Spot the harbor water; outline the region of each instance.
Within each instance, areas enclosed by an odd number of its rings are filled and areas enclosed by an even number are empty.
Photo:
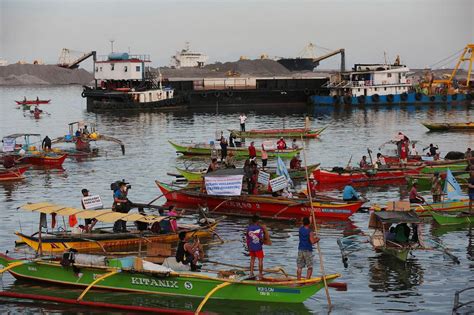
[[[86,188],[93,194],[99,194],[107,206],[112,204],[111,182],[124,179],[132,185],[129,197],[131,201],[147,203],[161,194],[153,181],[158,180],[169,182],[173,180],[166,172],[176,173],[175,167],[205,167],[208,162],[180,158],[175,152],[167,140],[179,142],[209,142],[215,137],[216,131],[239,128],[239,112],[245,112],[248,117],[247,129],[303,127],[305,115],[311,116],[312,128],[328,126],[319,140],[305,140],[306,154],[308,164],[319,163],[324,167],[356,165],[370,148],[374,157],[378,151],[388,152],[394,149],[393,144],[382,145],[402,130],[411,140],[417,140],[418,151],[432,143],[438,145],[442,156],[449,151],[463,151],[474,145],[474,133],[429,133],[420,121],[474,121],[474,107],[467,105],[414,105],[375,107],[367,106],[309,107],[305,105],[250,107],[219,107],[217,103],[214,110],[184,110],[162,113],[122,113],[92,114],[86,112],[80,86],[63,87],[18,87],[0,88],[0,137],[15,133],[36,133],[53,138],[64,136],[68,131],[67,123],[83,120],[97,125],[99,133],[121,139],[125,144],[126,154],[122,155],[120,147],[112,143],[98,143],[99,156],[80,160],[67,158],[62,169],[30,169],[24,180],[0,184],[0,252],[21,256],[22,252],[15,252],[15,231],[34,233],[38,227],[38,215],[17,209],[27,202],[48,201],[80,208],[81,189]],[[474,231],[468,227],[440,228],[427,221],[423,228],[423,234],[444,242],[461,261],[458,265],[438,251],[415,251],[404,264],[374,252],[368,244],[362,244],[360,250],[350,257],[347,269],[343,266],[336,240],[359,229],[367,232],[369,214],[357,213],[349,221],[325,222],[319,225],[320,241],[326,273],[339,273],[343,276],[338,280],[348,284],[348,291],[344,292],[331,289],[332,314],[377,314],[394,313],[447,314],[451,312],[455,291],[474,284]],[[320,314],[329,312],[326,297],[323,289],[303,304],[274,304],[218,301],[210,300],[203,310],[224,314]],[[265,267],[283,266],[290,274],[295,274],[298,239],[298,226],[291,222],[267,222],[273,244],[265,247]],[[206,247],[205,255],[214,261],[247,266],[248,260],[241,237],[249,220],[241,218],[227,218],[217,227],[217,233],[230,242]],[[114,293],[91,290],[86,299],[179,309],[192,311],[196,309],[201,300],[153,295]],[[0,313],[57,314],[81,312],[100,313],[100,309],[78,309],[63,305],[11,300],[0,303]],[[65,297],[77,297],[80,290],[17,281],[9,274],[4,274],[1,279],[2,290],[48,293]],[[372,203],[385,204],[389,201],[407,197],[407,186],[395,186],[358,188]],[[16,107],[15,101],[24,98],[52,99],[51,104],[42,106],[45,113],[41,119],[35,120]],[[341,197],[341,190],[333,189],[325,193]],[[164,198],[160,198],[156,204],[164,203]],[[319,269],[319,263],[315,263],[315,271]]]

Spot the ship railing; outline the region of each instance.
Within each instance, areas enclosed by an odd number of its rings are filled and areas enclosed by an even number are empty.
[[[129,54],[127,60],[139,60],[143,62],[151,62],[151,59],[149,54]],[[109,55],[99,55],[96,57],[96,61],[100,61],[98,62],[105,61],[116,61],[114,60],[109,60]]]

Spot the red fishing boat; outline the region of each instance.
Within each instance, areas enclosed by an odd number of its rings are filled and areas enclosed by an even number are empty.
[[[30,100],[14,101],[19,105],[35,105],[44,104],[48,104],[52,101],[50,99],[48,100]]]
[[[385,162],[388,164],[399,164],[400,162],[400,158],[397,156],[384,156]],[[421,156],[409,156],[407,160],[408,163],[418,163],[423,162]]]
[[[245,216],[250,216],[257,213],[263,218],[274,219],[295,219],[309,216],[311,212],[310,200],[303,198],[292,199],[262,195],[219,196],[212,196],[194,189],[175,189],[170,186],[156,180],[157,185],[162,192],[164,197],[170,202],[179,204],[196,206],[198,205],[207,206],[211,212],[219,213],[228,215]],[[346,220],[360,208],[364,202],[322,201],[314,200],[312,205],[317,219],[329,219]]]
[[[313,175],[319,184],[343,184],[361,182],[374,182],[399,179],[404,179],[406,175],[412,175],[419,174],[423,166],[411,169],[394,169],[374,170],[370,169],[366,171],[360,170],[359,169],[350,171],[342,170],[342,172],[318,169],[313,171]]]
[[[5,169],[0,170],[0,181],[6,181],[13,180],[22,179],[24,178],[23,174],[29,169],[29,166],[23,166],[19,167],[16,167]]]
[[[57,167],[61,167],[63,163],[67,156],[67,154],[61,154],[42,152],[37,153],[39,154],[29,154],[25,155],[21,160],[23,164],[24,163],[40,166]]]

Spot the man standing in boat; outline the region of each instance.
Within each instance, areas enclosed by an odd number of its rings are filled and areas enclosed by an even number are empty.
[[[297,268],[297,279],[300,280],[301,279],[302,269],[306,267],[307,269],[307,274],[306,278],[309,279],[312,277],[313,267],[313,245],[319,241],[319,238],[315,237],[314,233],[311,229],[310,224],[310,219],[307,217],[303,217],[303,224],[299,230],[299,243],[298,247]]]
[[[474,194],[474,171],[471,171],[470,173],[470,177],[468,183],[469,202],[469,211],[470,215],[474,214],[473,210]]]
[[[42,142],[42,149],[46,151],[47,150],[51,150],[52,142],[50,138],[46,135]]]
[[[130,203],[127,197],[128,193],[127,188],[127,183],[122,181],[118,183],[118,188],[114,192],[114,201],[112,209],[117,212],[122,213],[128,213],[130,210]],[[126,221],[122,220],[119,220],[114,223],[113,230],[115,232],[128,232],[126,229]]]
[[[243,113],[242,112],[239,118],[240,122],[241,131],[244,132],[246,131],[245,127],[246,119],[247,121],[247,116]]]
[[[431,190],[433,198],[433,202],[438,203],[436,202],[441,202],[442,189],[441,180],[439,172],[435,172],[432,181],[432,186]]]
[[[246,232],[246,236],[247,246],[249,251],[250,257],[250,276],[253,277],[254,275],[254,270],[255,258],[259,258],[258,259],[259,279],[263,277],[263,262],[264,254],[263,250],[264,236],[264,229],[259,223],[259,217],[255,214],[252,218],[251,223],[248,227]]]

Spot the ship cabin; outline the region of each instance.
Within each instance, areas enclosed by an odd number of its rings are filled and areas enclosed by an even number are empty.
[[[362,96],[383,95],[394,95],[408,93],[412,85],[407,76],[409,69],[407,66],[398,64],[355,64],[352,72],[343,73],[337,78],[331,79],[327,86],[330,90],[330,96],[350,96],[355,97]]]
[[[156,102],[173,98],[174,90],[170,88],[162,88],[161,82],[154,77],[149,70],[147,64],[151,62],[149,55],[131,55],[127,53],[111,53],[106,56],[99,56],[94,65],[94,71],[95,85],[96,89],[110,92],[114,92],[124,94],[128,94],[131,100],[140,103]]]

